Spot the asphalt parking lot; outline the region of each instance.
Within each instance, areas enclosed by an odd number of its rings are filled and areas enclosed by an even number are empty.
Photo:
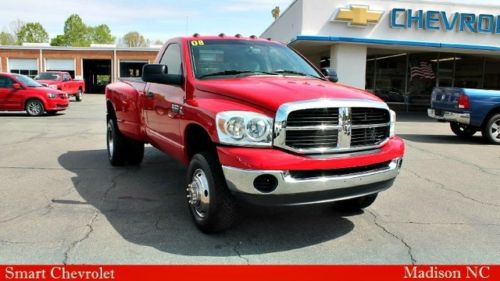
[[[185,202],[184,185],[184,168],[152,147],[147,147],[145,161],[141,167],[113,168],[107,162],[105,139],[105,104],[103,95],[87,95],[82,103],[72,102],[69,111],[56,116],[33,118],[20,113],[0,113],[0,263],[70,263],[233,264],[315,264],[348,263],[404,264],[411,263],[500,263],[500,146],[486,145],[478,134],[473,139],[464,141],[454,136],[446,123],[437,123],[417,114],[400,116],[396,131],[406,140],[407,151],[402,171],[394,186],[381,194],[375,203],[362,213],[352,214],[338,213],[330,206],[302,207],[298,209],[245,211],[245,218],[230,230],[222,234],[208,236],[199,232],[191,221]]]

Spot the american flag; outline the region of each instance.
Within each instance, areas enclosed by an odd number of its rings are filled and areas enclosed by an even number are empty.
[[[432,65],[427,62],[424,61],[420,62],[420,65],[414,66],[411,67],[411,81],[415,78],[426,79],[434,79],[436,78]]]

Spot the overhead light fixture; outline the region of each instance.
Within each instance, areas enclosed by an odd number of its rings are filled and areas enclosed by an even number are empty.
[[[366,61],[382,60],[392,58],[398,57],[405,56],[408,54],[406,53],[402,53],[400,54],[390,55],[388,56],[372,58],[373,59],[369,59]]]
[[[438,62],[444,62],[460,60],[463,58],[457,57],[447,57],[449,58],[435,59],[434,59],[430,61],[435,63]]]

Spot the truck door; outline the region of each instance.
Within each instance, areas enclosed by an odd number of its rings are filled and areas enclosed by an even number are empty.
[[[156,141],[157,146],[170,153],[178,153],[183,147],[180,135],[180,119],[182,116],[182,106],[184,102],[185,95],[184,86],[169,85],[154,83],[148,83],[143,97],[145,100],[143,100],[146,130],[150,138]],[[182,66],[181,49],[180,45],[176,43],[172,43],[167,48],[160,61],[161,64],[167,65],[169,74],[183,74]]]
[[[67,93],[72,93],[70,94],[76,93],[75,89],[74,88],[74,83],[72,80],[70,75],[66,73],[64,73],[63,77],[63,81],[62,90]]]

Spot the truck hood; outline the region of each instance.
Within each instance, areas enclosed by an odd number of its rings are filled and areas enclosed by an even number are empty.
[[[312,78],[296,77],[278,77],[256,76],[242,78],[220,79],[198,81],[195,87],[199,90],[226,96],[259,106],[275,112],[281,104],[297,101],[326,98],[333,99],[352,99],[361,100],[381,101],[378,97],[363,90],[336,83]]]

